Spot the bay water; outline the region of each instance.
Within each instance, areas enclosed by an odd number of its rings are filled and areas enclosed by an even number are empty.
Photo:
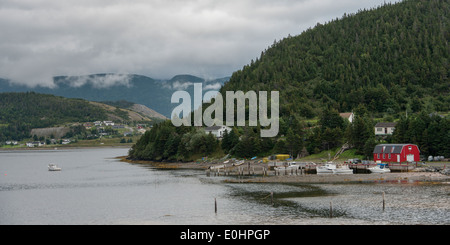
[[[450,224],[450,186],[446,183],[378,183],[310,184],[226,183],[224,177],[207,177],[204,171],[196,170],[160,170],[144,164],[132,164],[121,161],[115,157],[127,155],[128,148],[95,148],[89,149],[28,150],[0,150],[0,225],[89,225],[93,224],[108,225],[122,224],[139,225],[143,224],[156,225],[313,225],[342,224],[346,225],[385,224],[407,224],[446,225]],[[47,166],[52,163],[56,164],[63,169],[58,172],[48,171]],[[383,191],[385,196],[385,210],[382,209],[382,195]]]

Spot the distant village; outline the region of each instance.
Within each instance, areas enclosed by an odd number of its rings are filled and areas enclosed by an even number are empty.
[[[152,128],[152,125],[143,124],[129,125],[122,124],[111,121],[94,121],[96,122],[76,123],[67,126],[41,129],[33,129],[31,132],[32,139],[21,142],[13,140],[9,140],[1,143],[6,146],[35,148],[36,147],[44,147],[48,145],[67,145],[76,142],[81,139],[85,140],[107,138],[122,138],[121,143],[131,143],[130,139],[126,140],[122,137],[129,137],[141,135]]]

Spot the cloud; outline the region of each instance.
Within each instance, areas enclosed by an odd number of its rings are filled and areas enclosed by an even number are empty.
[[[122,85],[128,87],[132,87],[131,80],[132,76],[125,74],[106,74],[104,75],[79,76],[71,77],[67,77],[66,79],[69,85],[69,86],[77,88],[86,85],[91,85],[95,88],[99,89],[100,88],[105,88],[113,86]]]
[[[0,8],[0,32],[2,36],[0,43],[0,76],[22,84],[53,86],[52,77],[62,75],[82,75],[104,73],[141,74],[160,79],[168,78],[178,74],[190,74],[198,76],[215,78],[228,76],[255,58],[275,41],[290,35],[296,35],[319,22],[323,22],[340,17],[345,13],[354,13],[359,9],[375,7],[385,0],[344,0],[340,1],[324,0],[230,0],[226,1],[210,0],[72,0],[61,1],[41,0],[2,0]]]

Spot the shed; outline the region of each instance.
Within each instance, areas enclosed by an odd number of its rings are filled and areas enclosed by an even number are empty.
[[[398,163],[407,162],[416,162],[420,161],[420,151],[417,145],[411,144],[381,144],[376,146],[373,152],[374,157],[374,161],[379,162],[394,162]]]

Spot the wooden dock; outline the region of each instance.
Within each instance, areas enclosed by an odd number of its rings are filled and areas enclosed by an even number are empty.
[[[417,163],[389,163],[389,169],[393,172],[406,172],[411,171],[417,168]],[[354,169],[355,174],[356,173],[369,173],[369,172],[368,168],[376,166],[377,164],[373,163],[375,164],[349,164],[349,168]]]

